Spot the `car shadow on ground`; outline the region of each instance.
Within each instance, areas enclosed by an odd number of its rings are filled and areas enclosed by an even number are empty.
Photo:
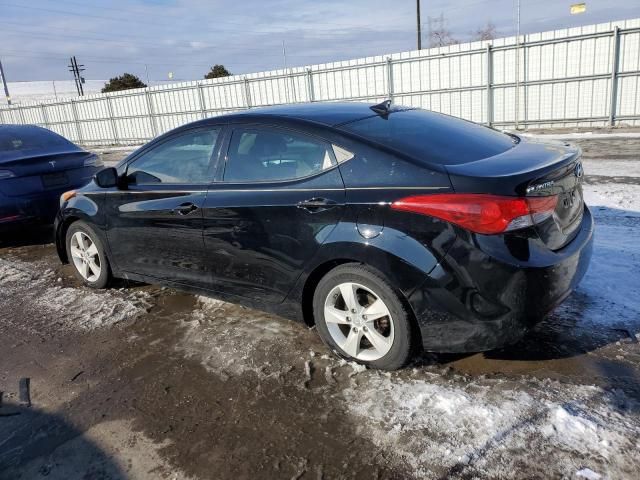
[[[44,412],[32,407],[6,404],[0,408],[0,480],[23,478],[45,478],[59,480],[75,478],[97,478],[105,480],[127,479],[126,473],[113,460],[110,455],[103,451],[81,431],[64,420],[61,416]]]

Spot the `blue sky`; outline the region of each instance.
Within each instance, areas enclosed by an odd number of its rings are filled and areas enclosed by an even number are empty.
[[[168,72],[174,72],[174,79],[200,79],[212,64],[221,63],[235,74],[280,68],[284,65],[281,42],[285,42],[288,67],[415,49],[416,40],[415,0],[326,0],[322,1],[300,0],[135,0],[131,1],[115,0],[0,0],[0,55],[9,81],[65,79],[71,78],[66,66],[70,55],[75,55],[86,67],[85,78],[90,79],[106,79],[127,71],[146,79],[145,64],[151,80],[166,80]],[[640,0],[587,0],[587,13],[574,16],[569,15],[569,6],[580,0],[521,0],[521,28],[523,33],[631,18],[640,17]],[[509,36],[515,33],[515,0],[422,0],[423,33],[427,31],[427,17],[444,14],[454,37],[466,42],[478,28],[490,21],[496,25],[499,36]]]

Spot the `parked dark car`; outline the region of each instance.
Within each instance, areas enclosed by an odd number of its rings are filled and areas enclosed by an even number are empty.
[[[102,170],[91,184],[67,195],[56,221],[57,247],[62,262],[72,262],[79,276],[88,286],[103,288],[115,276],[196,291],[315,324],[322,339],[337,355],[379,368],[394,369],[405,365],[417,347],[439,352],[471,352],[492,349],[515,341],[569,295],[587,270],[592,250],[593,219],[582,198],[580,150],[561,143],[539,143],[434,112],[382,104],[373,107],[360,103],[328,103],[256,109],[194,122],[161,136],[127,157],[116,168]]]
[[[26,224],[53,223],[59,207],[59,197],[64,191],[86,185],[100,168],[102,164],[96,155],[86,151],[54,132],[34,125],[0,125],[0,229]]]

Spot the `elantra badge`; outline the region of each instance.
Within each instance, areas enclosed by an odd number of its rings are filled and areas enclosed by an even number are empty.
[[[554,181],[549,181],[540,184],[534,185],[527,187],[526,192],[529,193],[549,188],[553,186],[554,185]]]

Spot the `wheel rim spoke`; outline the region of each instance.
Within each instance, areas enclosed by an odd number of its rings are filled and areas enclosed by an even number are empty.
[[[86,247],[83,234],[81,232],[77,232],[75,235],[76,241],[80,250],[82,251],[86,251]]]
[[[347,324],[349,323],[346,319],[348,315],[348,312],[340,310],[334,307],[330,306],[325,306],[325,321],[330,323],[343,324]]]
[[[97,277],[100,275],[100,267],[97,265],[96,265],[94,260],[93,259],[88,262],[88,266],[92,273]]]
[[[89,278],[88,277],[88,266],[86,262],[83,262],[81,268],[80,272],[85,279]]]
[[[363,310],[362,314],[366,316],[367,321],[372,321],[389,315],[389,311],[383,301],[378,298],[370,305]]]
[[[79,258],[79,259],[82,258],[82,253],[80,249],[72,244],[70,249],[72,257]]]
[[[388,338],[383,336],[376,330],[371,326],[363,333],[377,351],[386,353],[390,347]]]
[[[340,291],[344,302],[346,307],[350,311],[355,310],[359,310],[359,305],[356,298],[355,285],[352,283],[345,283],[340,285]]]
[[[99,254],[96,246],[95,243],[91,243],[91,245],[87,248],[87,252],[90,256],[94,257]]]
[[[362,331],[359,329],[351,328],[348,335],[341,347],[347,354],[355,358],[357,358],[360,349],[360,345],[362,337]]]

